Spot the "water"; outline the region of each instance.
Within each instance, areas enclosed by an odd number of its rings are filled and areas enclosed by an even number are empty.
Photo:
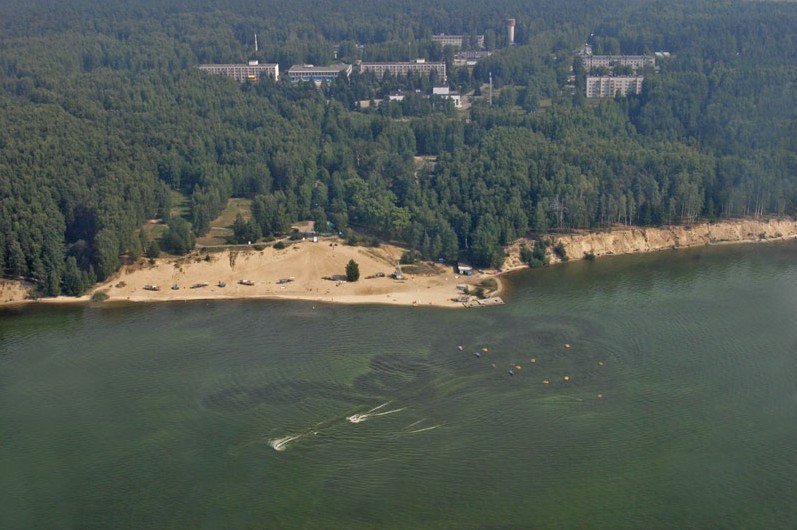
[[[179,527],[187,528],[284,527],[354,528],[601,527],[607,528],[708,527],[795,528],[797,520],[797,243],[708,248],[576,263],[512,275],[508,306],[477,310],[330,306],[285,302],[210,302],[68,308],[32,308],[0,314],[0,528]]]

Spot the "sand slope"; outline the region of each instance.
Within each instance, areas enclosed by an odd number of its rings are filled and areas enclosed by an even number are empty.
[[[635,253],[652,252],[661,250],[737,242],[753,242],[797,238],[797,220],[786,218],[767,220],[733,220],[714,223],[700,223],[689,227],[681,226],[649,227],[620,227],[598,232],[577,232],[572,234],[552,236],[558,241],[562,242],[570,259],[583,259],[585,253],[591,252],[598,256]],[[508,248],[509,256],[504,266],[504,270],[523,267],[519,257],[519,250],[521,243],[530,246],[534,243],[528,240],[520,240]],[[553,262],[558,261],[555,256],[551,256]]]
[[[388,277],[395,269],[403,249],[390,245],[373,248],[346,246],[335,238],[316,242],[302,241],[280,250],[269,247],[261,251],[251,249],[192,254],[187,257],[160,259],[152,266],[145,260],[125,268],[111,279],[95,288],[107,293],[112,300],[147,301],[240,298],[289,298],[341,303],[381,303],[411,305],[462,306],[450,300],[457,295],[456,284],[465,282],[453,273],[451,267],[430,266],[421,274],[406,274],[406,279],[398,281]],[[345,266],[351,258],[359,264],[361,276],[359,282],[331,281],[323,277],[345,274]],[[145,290],[144,285],[157,285],[162,289],[156,292]],[[190,286],[202,282],[210,283],[207,287],[191,289]],[[252,280],[255,286],[239,285],[239,280]],[[293,278],[291,283],[277,284],[282,278]],[[387,277],[366,279],[377,273],[383,273]],[[225,288],[217,286],[219,281],[226,282]],[[170,289],[173,284],[179,285],[178,291]]]

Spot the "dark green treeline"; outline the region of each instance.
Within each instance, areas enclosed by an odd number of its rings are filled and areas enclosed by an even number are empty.
[[[795,213],[797,188],[797,6],[789,3],[505,1],[316,2],[232,1],[221,4],[176,0],[169,2],[5,2],[0,11],[0,263],[5,274],[37,280],[47,294],[76,294],[118,269],[122,254],[134,257],[157,250],[137,229],[149,218],[169,218],[175,191],[187,198],[185,220],[174,218],[160,244],[176,254],[187,250],[232,196],[253,198],[254,224],[237,228],[244,236],[278,234],[292,221],[307,218],[409,244],[429,258],[470,259],[478,265],[500,264],[502,245],[531,230],[630,224],[690,223],[700,218]],[[355,100],[378,98],[395,88],[430,88],[430,80],[354,78],[319,90],[283,82],[241,86],[227,79],[204,75],[192,67],[201,62],[241,62],[250,57],[253,32],[258,32],[261,61],[322,64],[339,59],[389,60],[419,56],[451,62],[452,50],[430,42],[432,32],[483,34],[495,54],[472,71],[450,68],[450,83],[458,89],[478,89],[491,72],[498,90],[492,109],[478,102],[466,121],[442,100],[413,97],[372,112],[354,112]],[[572,53],[591,32],[596,53],[672,52],[638,97],[595,104],[564,88],[572,67],[580,86],[584,77]],[[518,46],[504,49],[503,20],[516,17]],[[416,167],[415,155],[436,155],[437,162]]]

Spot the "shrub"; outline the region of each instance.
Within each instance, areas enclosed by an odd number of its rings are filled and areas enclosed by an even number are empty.
[[[359,242],[359,239],[356,234],[352,231],[350,231],[346,239],[346,244],[350,246],[357,246]]]
[[[562,242],[560,241],[555,244],[553,248],[554,252],[561,261],[566,261],[569,259],[567,255],[566,250]]]
[[[285,245],[284,241],[277,241],[274,245],[273,247],[276,249],[285,249],[286,247],[286,243]]]
[[[549,265],[548,264],[550,259],[546,252],[546,248],[550,244],[546,241],[538,240],[534,243],[533,249],[529,258],[528,263],[531,268],[535,268]]]
[[[351,259],[346,266],[346,275],[347,281],[351,282],[355,282],[359,280],[360,274],[358,263]]]
[[[263,251],[266,247],[266,245],[261,244],[257,244],[252,247],[257,251]]]
[[[238,213],[233,224],[233,238],[237,244],[245,244],[257,241],[262,236],[260,226],[252,219],[245,221],[240,213]]]
[[[402,255],[400,259],[400,264],[413,264],[418,262],[420,258],[420,254],[417,250],[411,249],[412,250],[405,251]]]
[[[589,251],[584,253],[584,259],[586,259],[588,261],[594,261],[596,257],[593,251]]]
[[[532,252],[525,244],[520,247],[519,255],[521,262],[526,263],[530,263],[533,256]]]
[[[96,302],[98,303],[106,301],[109,297],[109,295],[104,291],[97,291],[91,296],[91,300],[92,302]]]
[[[162,243],[167,250],[173,254],[180,255],[186,254],[193,249],[195,242],[195,238],[188,223],[181,218],[177,217],[170,220],[168,230],[162,239]]]
[[[159,258],[161,250],[156,240],[151,240],[147,246],[146,250],[146,254],[147,258],[152,259]]]

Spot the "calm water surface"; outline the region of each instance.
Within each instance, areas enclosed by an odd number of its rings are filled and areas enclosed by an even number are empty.
[[[0,528],[174,527],[193,528],[282,527],[359,528],[425,527],[796,528],[797,520],[797,243],[700,249],[575,263],[511,276],[509,304],[496,309],[462,310],[330,306],[285,302],[208,302],[72,308],[31,308],[0,313]]]

